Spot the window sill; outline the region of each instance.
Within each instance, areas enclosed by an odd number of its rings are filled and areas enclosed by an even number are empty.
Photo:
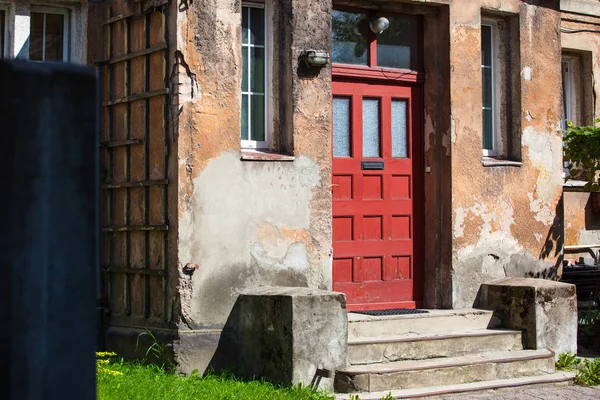
[[[293,156],[276,153],[272,151],[265,150],[243,149],[241,151],[241,161],[264,161],[287,162],[294,161],[295,157]]]
[[[494,158],[492,157],[487,157],[485,155],[482,159],[482,163],[484,167],[522,167],[522,162]]]
[[[589,192],[591,191],[585,189],[585,185],[587,184],[587,181],[575,180],[568,180],[567,182],[563,183],[563,191],[572,192]]]

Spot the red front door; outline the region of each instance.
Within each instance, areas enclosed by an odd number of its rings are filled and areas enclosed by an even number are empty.
[[[422,298],[422,211],[423,207],[422,184],[422,108],[421,89],[419,85],[405,85],[385,82],[380,83],[333,81],[333,174],[332,178],[333,204],[333,289],[346,293],[349,310],[400,308],[413,308],[420,305]]]

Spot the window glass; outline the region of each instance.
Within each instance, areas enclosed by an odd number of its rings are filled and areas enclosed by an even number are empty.
[[[565,130],[567,127],[567,121],[572,121],[570,114],[571,107],[570,94],[570,65],[568,61],[562,61],[562,110],[561,129]]]
[[[332,59],[334,63],[338,63],[368,65],[368,46],[369,30],[367,14],[347,11],[333,10],[332,17],[333,21],[332,36],[333,41],[332,48]]]
[[[30,32],[29,59],[35,61],[63,61],[65,49],[64,46],[65,34],[64,30],[65,26],[65,15],[61,14],[43,13],[32,12],[30,15]]]
[[[483,149],[488,150],[494,150],[494,118],[493,81],[493,50],[492,27],[487,25],[482,25],[481,42],[482,66],[482,107],[483,129]]]
[[[351,141],[350,118],[351,114],[350,109],[350,98],[340,97],[334,97],[333,102],[333,153],[334,157],[351,157]]]
[[[363,157],[380,157],[380,99],[363,99]]]
[[[263,8],[243,6],[242,11],[242,83],[241,140],[261,142],[266,141],[266,132],[265,119],[266,111],[265,50],[265,13]]]
[[[44,61],[43,53],[44,55],[44,18],[45,14],[31,12],[30,17],[30,28],[29,55],[29,59],[35,61]]]
[[[46,21],[45,30],[45,61],[63,61],[64,30],[64,15],[54,14],[45,14]]]
[[[392,135],[392,157],[399,158],[408,158],[407,143],[407,100],[392,100],[392,123],[391,127]]]
[[[418,48],[419,44],[418,40],[419,30],[418,17],[406,15],[385,15],[390,23],[389,28],[377,36],[377,62],[378,66],[393,68],[409,69],[416,70],[420,69]]]

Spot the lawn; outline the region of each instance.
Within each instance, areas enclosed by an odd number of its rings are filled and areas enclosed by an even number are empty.
[[[113,356],[104,355],[99,357],[97,365],[97,387],[99,400],[143,400],[166,399],[170,400],[209,399],[238,399],[251,400],[255,399],[294,400],[333,400],[333,397],[324,393],[314,393],[308,388],[279,388],[267,382],[255,381],[245,382],[230,376],[200,376],[196,373],[186,376],[155,365],[147,365],[137,362],[125,362]]]

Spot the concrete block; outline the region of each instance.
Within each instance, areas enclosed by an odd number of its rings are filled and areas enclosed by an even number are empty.
[[[541,279],[523,278],[510,278],[482,285],[480,296],[481,307],[496,311],[504,326],[511,329],[519,329],[524,330],[526,347],[532,349],[551,349],[558,355],[565,352],[577,353],[577,303],[575,285]]]
[[[247,377],[260,377],[285,385],[302,383],[308,385],[316,378],[317,369],[326,369],[331,371],[331,377],[321,378],[319,388],[331,391],[333,387],[333,374],[335,370],[347,366],[347,332],[348,326],[345,296],[339,293],[306,288],[278,287],[265,287],[245,292],[239,297],[240,372]]]

